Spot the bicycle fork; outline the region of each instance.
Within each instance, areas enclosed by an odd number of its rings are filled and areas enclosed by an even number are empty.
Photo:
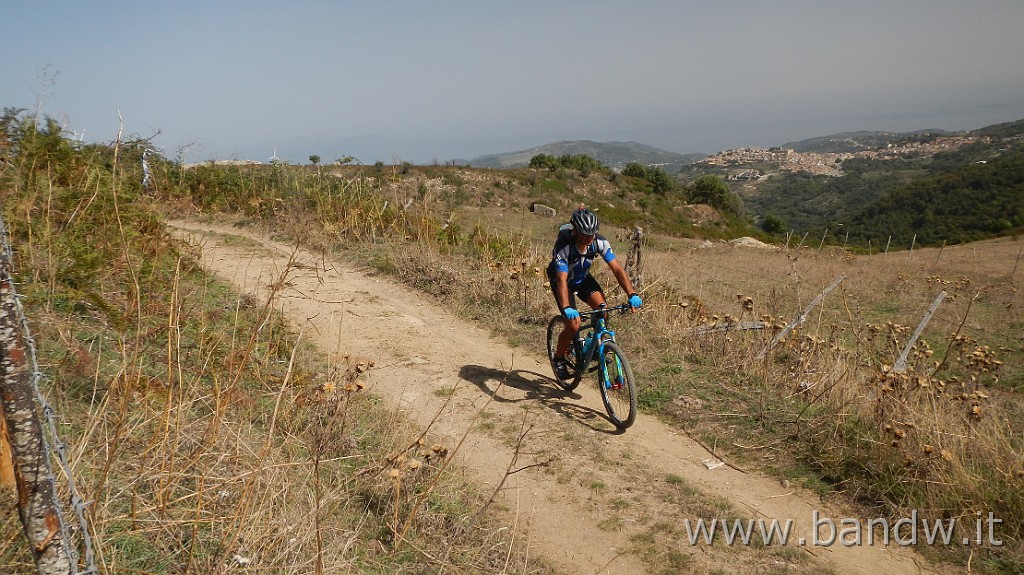
[[[617,390],[622,389],[624,382],[623,374],[624,370],[620,359],[617,354],[613,355],[615,363],[607,362],[604,353],[604,343],[602,342],[598,347],[599,362],[598,366],[600,383],[606,389]]]

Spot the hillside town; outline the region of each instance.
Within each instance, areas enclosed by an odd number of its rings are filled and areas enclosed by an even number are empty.
[[[893,159],[908,155],[928,157],[937,153],[956,149],[964,145],[977,142],[983,139],[976,136],[944,136],[925,142],[890,143],[884,148],[854,152],[837,153],[803,152],[777,147],[766,148],[748,147],[722,151],[695,163],[699,164],[740,169],[725,176],[729,180],[757,180],[766,175],[761,168],[753,166],[762,165],[766,168],[786,172],[802,172],[814,175],[837,176],[843,175],[842,162],[852,158]]]

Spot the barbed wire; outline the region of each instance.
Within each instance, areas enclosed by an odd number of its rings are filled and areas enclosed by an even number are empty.
[[[36,401],[42,413],[44,422],[43,447],[47,454],[46,463],[46,470],[54,490],[53,500],[59,523],[62,540],[69,543],[64,546],[69,563],[78,569],[80,556],[76,545],[72,545],[71,531],[66,520],[64,507],[56,491],[57,482],[50,462],[56,458],[66,479],[70,500],[70,504],[76,515],[84,549],[84,571],[77,571],[77,575],[98,574],[99,570],[96,564],[85,509],[87,504],[77,491],[71,466],[67,457],[67,445],[57,432],[56,413],[43,394],[40,385],[45,376],[39,366],[35,343],[29,327],[29,323],[12,277],[9,283],[15,305],[16,319],[21,328],[32,371],[31,382]],[[9,262],[13,265],[14,259],[6,224],[0,214],[0,249]]]
[[[791,278],[779,278],[723,264],[700,257],[701,253],[694,248],[677,254],[680,259],[698,264],[702,270],[713,270],[726,271],[733,275],[749,279],[763,284],[793,287],[798,283]],[[965,322],[950,309],[948,302],[933,314],[932,321],[962,332],[982,342],[990,335],[984,326],[969,319]],[[711,279],[712,274],[708,274],[708,279],[697,279],[701,291],[718,296],[724,302],[732,301],[731,293],[741,293],[745,288],[738,283],[719,276]],[[978,259],[1017,261],[1017,253],[1004,257],[993,257],[989,255],[997,250],[1004,254],[1004,249],[992,246],[971,247]],[[932,299],[925,296],[912,307],[902,310],[907,317],[920,317],[928,307]]]
[[[728,271],[737,274],[781,285],[791,285],[793,280],[783,280],[752,273],[748,270],[745,270],[724,265],[706,259],[702,259],[693,254],[692,249],[685,253],[679,254],[681,259],[699,262],[701,266],[710,267]]]

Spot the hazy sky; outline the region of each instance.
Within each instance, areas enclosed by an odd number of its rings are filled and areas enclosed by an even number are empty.
[[[275,151],[280,159],[304,164],[313,153],[327,163],[349,154],[364,163],[406,161],[425,163],[523,149],[559,140],[634,141],[677,152],[712,152],[740,146],[769,146],[847,130],[968,130],[1024,117],[1024,0],[1015,0],[585,1],[233,1],[157,2],[2,0],[0,6],[3,55],[0,59],[0,106],[42,111],[91,141],[113,141],[123,117],[123,133],[153,138],[166,156],[195,162],[212,158],[268,160]]]

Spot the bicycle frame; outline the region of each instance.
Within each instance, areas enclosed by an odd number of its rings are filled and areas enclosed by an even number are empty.
[[[603,355],[605,342],[610,341],[616,344],[615,332],[606,326],[606,314],[615,311],[623,312],[629,308],[628,304],[624,304],[611,308],[603,308],[580,313],[580,316],[590,316],[590,322],[581,325],[579,333],[587,332],[585,336],[581,337],[577,333],[577,338],[573,345],[578,358],[577,369],[582,373],[587,373],[590,368],[590,364],[594,357],[599,357]],[[586,349],[587,342],[591,342],[589,349]]]

